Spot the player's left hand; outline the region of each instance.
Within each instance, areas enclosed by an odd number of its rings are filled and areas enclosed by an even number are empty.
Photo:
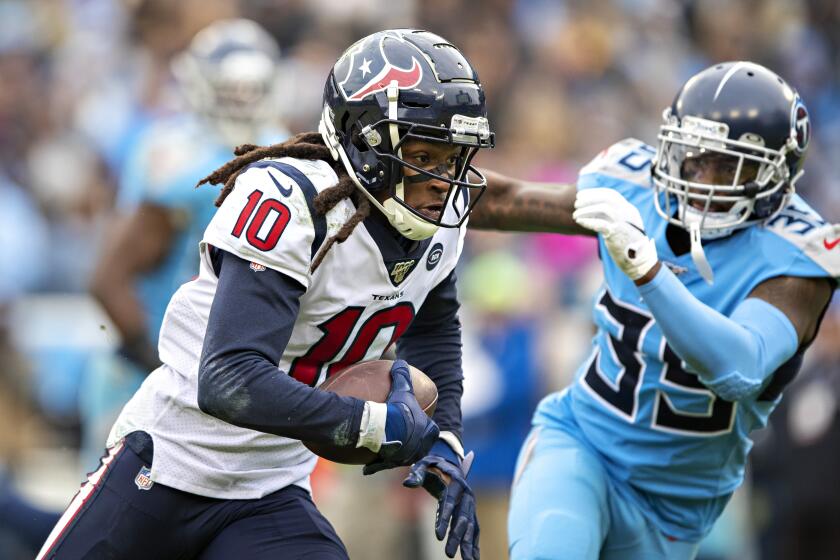
[[[479,526],[476,513],[474,494],[466,480],[474,456],[471,451],[458,466],[442,456],[431,454],[412,465],[409,474],[402,484],[407,487],[414,488],[422,486],[433,496],[439,500],[436,518],[435,531],[438,540],[443,540],[449,526],[449,535],[445,547],[445,551],[448,557],[453,558],[459,546],[463,560],[478,560],[480,556],[479,549]]]
[[[629,202],[618,192],[609,188],[592,188],[578,191],[575,202],[574,220],[583,227],[601,234],[613,260],[630,279],[635,281],[645,276],[658,263],[658,258],[654,241],[647,237],[639,210]]]

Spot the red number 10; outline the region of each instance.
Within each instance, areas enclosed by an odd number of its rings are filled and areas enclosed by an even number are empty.
[[[277,244],[290,219],[290,210],[278,200],[269,198],[265,200],[260,204],[255,216],[251,219],[257,204],[263,196],[263,191],[255,190],[248,196],[248,200],[239,217],[231,233],[236,238],[240,238],[247,223],[251,220],[246,233],[246,238],[249,244],[262,251],[268,251],[274,248]],[[272,212],[276,212],[273,223],[264,238],[257,237],[266,220]]]
[[[364,311],[364,307],[349,307],[318,326],[325,334],[304,355],[297,358],[291,363],[290,375],[302,382],[314,386],[318,379],[323,366],[334,359],[347,341]],[[327,370],[327,378],[339,370],[363,359],[382,329],[393,326],[393,333],[383,353],[403,334],[413,320],[415,312],[412,303],[404,302],[389,308],[380,310],[373,314],[361,325],[343,358],[331,364]]]

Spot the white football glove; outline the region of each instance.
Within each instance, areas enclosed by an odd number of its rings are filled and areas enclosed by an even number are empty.
[[[613,260],[630,279],[635,281],[641,278],[655,266],[658,260],[654,241],[646,236],[642,219],[637,208],[630,203],[617,191],[607,188],[594,188],[578,191],[575,202],[574,220],[583,227],[601,234]]]

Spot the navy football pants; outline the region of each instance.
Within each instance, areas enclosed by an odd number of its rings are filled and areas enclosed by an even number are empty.
[[[111,450],[102,460],[100,468],[89,476],[54,529],[38,557],[73,560],[124,559],[162,560],[171,559],[225,560],[233,558],[252,559],[348,559],[347,552],[331,525],[315,506],[308,492],[300,487],[290,486],[256,500],[225,500],[202,497],[157,484],[143,491],[135,481],[142,468],[151,466],[151,438],[143,432],[134,432]]]

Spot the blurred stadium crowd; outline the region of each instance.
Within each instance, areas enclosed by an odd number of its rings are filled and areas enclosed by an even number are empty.
[[[654,144],[662,112],[685,78],[713,62],[746,58],[769,66],[797,87],[810,109],[814,131],[800,191],[829,221],[840,221],[840,6],[831,0],[239,0],[0,0],[0,493],[0,558],[32,557],[23,531],[13,527],[11,494],[46,510],[62,508],[85,472],[96,467],[81,456],[79,400],[84,398],[87,364],[93,354],[118,344],[118,335],[87,292],[127,163],[142,132],[159,120],[184,110],[173,90],[170,61],[201,28],[218,19],[244,15],[262,24],[280,44],[279,99],[281,125],[293,133],[315,129],[324,79],[341,50],[366,33],[388,27],[422,27],[456,43],[474,65],[486,89],[491,122],[497,134],[497,149],[481,156],[481,165],[534,180],[573,181],[576,170],[613,141],[632,135]],[[506,500],[515,458],[538,398],[567,383],[593,332],[586,305],[600,280],[594,242],[546,235],[516,236],[471,232],[460,274],[465,311],[465,445],[479,456],[471,478],[478,490],[484,557],[504,558]],[[840,490],[831,482],[840,468],[840,378],[840,305],[830,308],[808,363],[756,445],[751,481],[705,546],[703,558],[837,558],[840,554]],[[427,498],[398,489],[398,477],[364,481],[355,469],[325,465],[318,472],[315,497],[357,558],[431,558],[443,555],[431,537],[432,515]],[[387,503],[394,513],[373,532],[352,514],[366,503]],[[413,543],[409,551],[391,549],[396,541]],[[159,161],[179,157],[161,152]]]

